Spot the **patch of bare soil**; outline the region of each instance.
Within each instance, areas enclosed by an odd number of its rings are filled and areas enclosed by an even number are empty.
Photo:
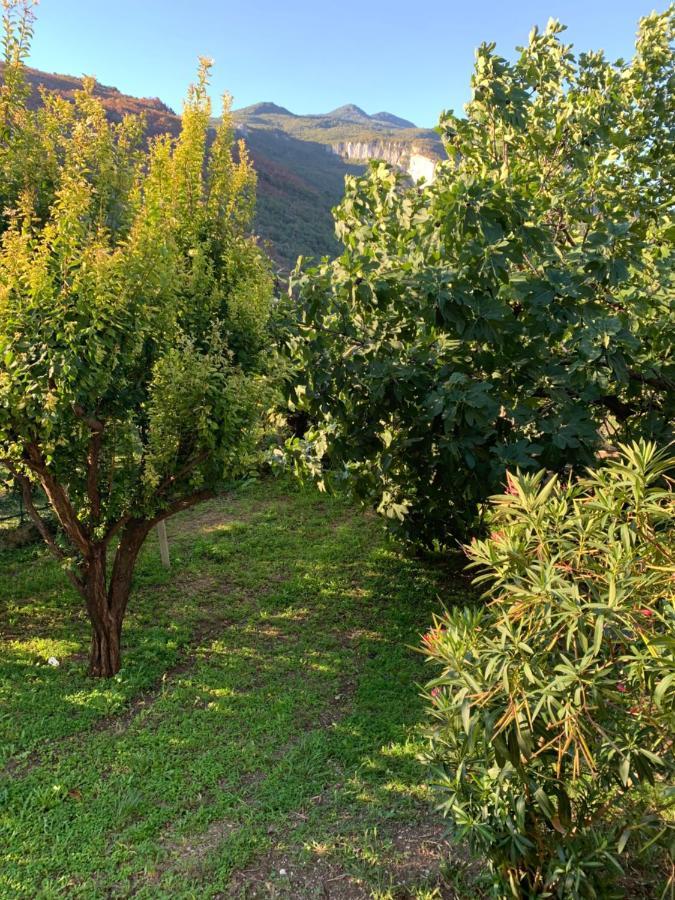
[[[160,842],[163,850],[165,850],[172,861],[167,867],[145,874],[143,881],[151,884],[158,881],[168,872],[179,869],[189,875],[198,875],[202,861],[235,831],[237,826],[226,820],[216,820],[206,830],[198,834],[182,837],[171,837],[167,834],[166,839]]]
[[[352,703],[357,684],[355,680],[350,678],[342,680],[337,692],[329,703],[320,712],[305,716],[301,711],[298,717],[298,728],[307,731],[319,730],[337,726],[342,720],[348,716],[352,709]],[[279,755],[284,755],[290,747]]]
[[[466,849],[448,840],[443,826],[430,818],[410,825],[388,826],[379,830],[378,855],[381,861],[377,878],[380,889],[385,885],[398,900],[416,897],[415,888],[422,888],[437,900],[455,900],[458,896],[447,874],[453,871],[462,873],[461,882],[468,887],[478,876],[480,867],[469,862]],[[373,897],[373,890],[364,879],[346,869],[329,850],[318,847],[308,859],[305,852],[274,849],[257,859],[254,864],[234,874],[228,892],[222,897],[245,898],[295,898],[302,900],[313,898],[329,898],[333,900],[354,900]],[[477,887],[474,897],[482,896]]]
[[[423,822],[417,825],[399,826],[388,834],[392,846],[388,854],[388,866],[396,881],[402,884],[412,882],[427,881],[438,889],[440,897],[452,898],[456,894],[447,882],[444,874],[448,867],[465,870],[467,874],[477,876],[479,869],[470,859],[467,848],[450,840],[443,825],[430,822]]]
[[[334,900],[359,900],[373,896],[373,890],[364,879],[352,872],[346,871],[343,865],[329,855],[317,852],[311,859],[302,861],[290,854],[272,850],[254,864],[234,875],[227,894],[222,896],[245,898],[294,898],[301,900],[318,897]],[[381,889],[384,880],[394,897],[404,900],[415,896],[415,888],[422,887],[438,900],[455,900],[457,894],[444,875],[448,864],[466,868],[466,861],[458,855],[462,850],[445,839],[443,827],[430,823],[403,827],[389,834],[390,846],[386,850],[384,872],[377,877]]]
[[[358,878],[347,872],[338,864],[320,856],[302,864],[283,853],[271,852],[256,864],[234,875],[227,892],[221,898],[271,898],[329,898],[333,900],[360,900],[371,897],[371,893]]]

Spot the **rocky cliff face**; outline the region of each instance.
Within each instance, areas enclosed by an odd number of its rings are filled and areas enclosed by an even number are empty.
[[[434,180],[436,166],[439,160],[435,155],[418,147],[414,143],[382,140],[372,140],[362,141],[356,140],[338,142],[328,145],[327,149],[347,161],[362,163],[372,160],[384,160],[396,168],[408,174],[416,183],[423,178],[428,184]]]
[[[431,184],[435,180],[436,168],[439,160],[423,154],[412,151],[408,171],[408,173],[414,182],[419,182],[422,178],[427,184]]]
[[[434,131],[417,127],[410,121],[386,112],[370,115],[354,104],[348,104],[325,114],[297,115],[270,102],[264,102],[236,111],[235,120],[240,126],[250,130],[263,129],[273,130],[317,146],[323,145],[328,153],[339,157],[345,164],[362,166],[371,160],[384,160],[399,170],[408,174],[413,181],[418,182],[423,179],[428,183],[434,180],[436,164],[446,156],[440,139]]]

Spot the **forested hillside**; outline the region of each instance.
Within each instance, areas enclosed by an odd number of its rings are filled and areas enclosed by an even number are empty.
[[[260,103],[234,112],[238,135],[244,138],[251,153],[258,177],[258,197],[255,228],[266,248],[282,271],[291,270],[299,255],[318,257],[338,251],[331,211],[343,196],[345,175],[363,173],[367,157],[388,157],[400,168],[407,169],[413,152],[435,160],[443,154],[440,141],[433,131],[418,129],[411,122],[385,112],[370,116],[355,106],[347,105],[324,115],[298,116],[273,103]],[[180,116],[158,98],[137,98],[122,93],[114,87],[97,84],[94,90],[112,120],[119,121],[126,114],[139,113],[145,116],[149,136],[167,132],[177,136],[180,129]],[[82,86],[82,78],[27,69],[26,74],[32,90],[31,106],[41,104],[40,87],[46,88],[70,100]]]
[[[259,235],[269,243],[267,249],[283,270],[291,270],[299,255],[319,257],[337,252],[339,246],[335,236],[331,210],[340,200],[344,192],[344,179],[346,174],[358,174],[364,171],[365,165],[345,162],[339,155],[327,152],[325,147],[318,143],[293,137],[279,130],[251,128],[242,134],[251,153],[258,176],[258,191],[255,223]]]

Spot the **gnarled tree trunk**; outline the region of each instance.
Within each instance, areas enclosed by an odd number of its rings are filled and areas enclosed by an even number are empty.
[[[138,554],[152,524],[142,520],[131,520],[123,530],[115,556],[109,581],[106,572],[106,543],[93,545],[83,572],[82,590],[92,627],[92,635],[88,674],[95,677],[111,677],[119,671],[121,664],[121,631],[131,588],[133,572]]]
[[[118,672],[121,664],[120,651],[121,628],[122,622],[109,605],[106,572],[106,547],[95,547],[84,572],[83,585],[83,592],[89,617],[92,625],[92,635],[89,664],[89,674],[98,677],[110,677]]]
[[[121,632],[122,622],[111,617],[109,620],[92,622],[92,635],[89,658],[88,675],[95,677],[111,677],[119,672],[121,665]]]
[[[33,503],[31,479],[11,460],[2,460],[22,488],[26,509],[52,553],[61,563],[65,563],[67,576],[83,597],[92,626],[92,636],[88,674],[97,677],[111,677],[119,671],[121,664],[121,632],[131,588],[133,572],[140,549],[151,528],[166,518],[214,496],[212,489],[201,489],[181,497],[167,499],[161,510],[148,518],[124,517],[110,524],[102,540],[93,539],[101,512],[97,470],[103,424],[89,417],[85,419],[92,429],[91,445],[87,463],[88,471],[87,487],[92,512],[87,522],[80,520],[71,503],[67,489],[57,481],[49,469],[40,448],[34,444],[27,445],[23,463],[36,476],[48,499],[71,549],[70,554],[60,546]],[[119,534],[119,541],[109,578],[107,574],[107,552],[111,540]],[[185,478],[205,456],[195,458],[178,473]],[[170,488],[178,476],[172,476],[158,488],[158,495]],[[74,558],[80,559],[79,565],[73,565]]]

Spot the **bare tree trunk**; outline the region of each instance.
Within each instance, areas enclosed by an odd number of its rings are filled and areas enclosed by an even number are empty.
[[[121,654],[120,650],[121,638],[121,622],[106,622],[101,628],[99,624],[93,624],[92,637],[90,648],[88,674],[93,677],[110,678],[119,672],[121,665]]]
[[[104,546],[95,546],[92,550],[84,576],[84,592],[87,609],[92,626],[92,635],[89,664],[89,675],[96,677],[111,677],[119,671],[121,663],[120,644],[122,619],[109,607],[106,579],[106,554]]]
[[[92,636],[88,674],[95,677],[110,677],[116,674],[121,666],[121,631],[130,593],[134,568],[139,552],[151,526],[147,521],[130,520],[122,532],[115,556],[109,582],[106,575],[106,544],[100,544],[92,548],[84,579],[84,593],[92,628]]]

